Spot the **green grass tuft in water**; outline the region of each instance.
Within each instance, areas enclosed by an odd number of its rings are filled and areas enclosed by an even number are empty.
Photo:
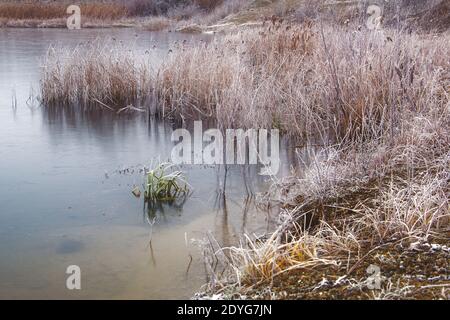
[[[177,170],[173,170],[174,165],[169,163],[161,163],[152,170],[147,173],[144,196],[146,201],[170,201],[175,200],[180,197],[186,196],[189,191],[189,188],[182,171]]]

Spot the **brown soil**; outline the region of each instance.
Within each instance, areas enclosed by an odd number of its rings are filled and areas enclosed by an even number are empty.
[[[309,270],[294,270],[274,278],[272,284],[264,283],[252,289],[249,296],[255,299],[369,299],[377,298],[392,299],[450,299],[450,259],[449,238],[438,240],[431,244],[423,243],[412,248],[410,243],[391,243],[381,247],[360,260],[350,262],[348,266],[344,262],[340,267],[330,266],[324,266]],[[367,270],[371,264],[380,267],[381,284],[380,289],[368,289],[367,280],[370,275]],[[264,288],[271,287],[271,293]]]

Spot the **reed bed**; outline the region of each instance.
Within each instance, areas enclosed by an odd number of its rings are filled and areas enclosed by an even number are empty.
[[[211,292],[224,292],[230,283],[239,291],[294,270],[311,270],[328,266],[344,268],[346,273],[351,273],[359,262],[379,246],[400,241],[406,246],[415,241],[448,240],[449,225],[450,85],[448,53],[450,44],[448,33],[434,36],[391,30],[372,32],[307,22],[297,26],[273,22],[269,27],[237,32],[192,47],[178,46],[156,73],[129,54],[113,54],[103,47],[92,46],[85,52],[59,54],[51,51],[46,59],[42,82],[44,101],[54,103],[86,103],[97,101],[114,108],[146,96],[150,107],[162,116],[186,119],[214,119],[221,127],[258,128],[280,128],[285,134],[305,141],[319,141],[324,147],[302,171],[275,185],[270,193],[271,201],[278,201],[283,207],[281,227],[266,240],[245,239],[241,246],[229,248],[215,247],[205,253],[216,258],[207,258],[206,264],[220,260],[227,272],[215,275],[213,266],[208,267],[215,280],[210,287]]]
[[[45,104],[52,105],[79,105],[90,106],[95,105],[100,108],[106,108],[110,110],[118,110],[146,98],[151,86],[151,70],[146,67],[145,58],[138,59],[136,55],[126,47],[111,40],[112,41],[95,41],[80,45],[73,49],[58,47],[51,47],[48,52],[43,64],[43,70],[41,82],[42,99]]]
[[[262,30],[245,31],[218,39],[212,43],[198,46],[192,50],[176,52],[162,68],[155,89],[163,109],[186,117],[203,116],[213,117],[222,122],[242,127],[254,126],[269,127],[278,127],[286,133],[298,136],[306,136],[314,132],[331,132],[340,136],[353,135],[366,136],[379,135],[399,121],[400,110],[420,110],[428,108],[430,101],[434,101],[442,108],[445,88],[443,83],[448,65],[444,58],[447,47],[439,45],[449,39],[422,40],[416,35],[357,32],[350,32],[306,24],[300,27],[281,25]]]
[[[82,17],[83,27],[128,26],[141,27],[150,31],[157,31],[167,29],[172,26],[180,27],[189,24],[209,25],[218,21],[248,5],[248,1],[233,0],[217,1],[196,1],[186,2],[174,0],[157,1],[137,0],[126,1],[121,0],[102,1],[82,1],[76,4],[80,6]],[[66,12],[67,7],[73,3],[68,1],[54,2],[37,1],[9,1],[0,4],[0,26],[13,27],[65,27],[65,20],[68,16]]]
[[[352,266],[376,248],[400,240],[404,246],[416,241],[448,240],[449,222],[449,165],[450,135],[449,110],[450,66],[446,58],[449,40],[448,33],[435,37],[393,31],[375,32],[350,31],[332,27],[305,24],[301,26],[272,25],[269,29],[247,31],[232,35],[186,53],[181,52],[162,68],[160,82],[155,89],[166,112],[182,114],[184,118],[212,117],[226,127],[277,127],[293,137],[319,140],[325,147],[308,167],[288,181],[273,186],[272,194],[285,207],[286,225],[262,242],[248,238],[239,247],[210,249],[208,255],[226,257],[220,261],[230,273],[225,276],[216,275],[212,284],[214,294],[229,291],[228,283],[243,291],[255,285],[296,269],[311,270],[325,266],[343,265],[346,272],[353,272]]]
[[[392,281],[387,277],[380,291],[364,290],[366,285],[362,279],[368,279],[363,267],[361,279],[354,272],[383,247],[401,246],[403,251],[407,251],[421,243],[448,243],[450,228],[450,138],[449,109],[440,116],[416,117],[404,123],[405,129],[388,143],[372,144],[363,151],[353,147],[352,151],[330,147],[320,153],[305,170],[274,185],[268,195],[283,206],[280,227],[266,240],[261,241],[248,236],[238,247],[218,247],[207,250],[206,254],[217,258],[222,268],[204,291],[235,298],[241,295],[255,294],[255,289],[271,283],[277,277],[295,271],[302,271],[311,277],[318,273],[327,278],[337,278],[335,285],[349,288],[350,292],[363,292],[366,299],[391,289]],[[419,290],[428,283],[410,285],[407,272],[397,284],[398,288],[391,294],[405,292],[421,297]],[[412,297],[405,294],[379,297],[384,299]],[[435,294],[439,296],[441,286],[448,286],[445,281],[436,287]],[[320,291],[320,278],[315,289]],[[394,251],[389,254],[397,261]],[[348,281],[345,286],[338,281]],[[401,274],[405,270],[394,270]],[[347,297],[343,291],[341,297]]]
[[[33,19],[38,20],[47,20],[67,17],[66,9],[72,3],[55,3],[27,2],[22,3],[4,3],[0,4],[0,18],[3,18],[13,20],[29,20]],[[81,3],[80,8],[83,15],[85,17],[96,19],[116,19],[124,17],[128,15],[128,10],[125,5],[118,3],[107,3],[95,2],[93,3]]]
[[[141,25],[145,30],[152,31],[159,31],[167,29],[174,24],[173,20],[170,19],[166,17],[161,16],[157,16],[155,17],[151,17],[144,20]]]

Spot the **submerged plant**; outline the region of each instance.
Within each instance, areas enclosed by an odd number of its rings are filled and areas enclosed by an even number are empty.
[[[174,165],[169,163],[161,163],[152,170],[147,173],[144,196],[146,201],[172,201],[177,199],[177,198],[186,196],[189,192],[189,188],[182,171],[177,170],[173,170]]]

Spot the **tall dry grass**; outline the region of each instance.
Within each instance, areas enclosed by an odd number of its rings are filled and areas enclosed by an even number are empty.
[[[93,41],[79,46],[74,49],[70,49],[59,47],[50,47],[43,63],[43,70],[41,82],[41,90],[43,103],[50,105],[77,105],[82,104],[86,106],[96,105],[100,108],[106,108],[111,110],[123,108],[130,104],[135,104],[147,97],[151,87],[151,70],[147,68],[144,58],[138,60],[129,48],[111,41]]]
[[[266,241],[255,241],[250,238],[239,247],[212,250],[210,254],[222,256],[232,281],[246,285],[266,280],[290,270],[328,265],[348,266],[347,271],[374,248],[392,241],[430,241],[437,238],[448,239],[449,224],[450,134],[450,64],[447,57],[450,47],[449,35],[430,36],[404,32],[400,30],[375,32],[344,29],[334,26],[316,24],[288,25],[275,23],[266,28],[242,31],[188,48],[181,45],[155,73],[150,73],[147,65],[139,68],[134,56],[113,55],[112,64],[106,60],[111,53],[93,48],[62,58],[60,54],[48,55],[43,75],[43,98],[49,102],[86,102],[94,99],[111,106],[127,97],[127,103],[144,96],[157,103],[153,106],[161,116],[188,119],[214,119],[223,127],[279,128],[286,134],[301,139],[318,141],[325,146],[301,172],[282,183],[275,185],[272,194],[284,207],[284,224]],[[215,285],[224,288],[217,274]]]
[[[251,1],[245,0],[226,0],[222,1],[217,1],[215,5],[210,6],[208,10],[195,14],[191,15],[188,20],[190,23],[194,23],[202,25],[212,25],[231,15],[235,14],[239,12],[248,7]]]
[[[289,228],[280,230],[263,242],[249,240],[240,247],[218,249],[227,253],[223,262],[231,272],[232,282],[247,285],[257,283],[294,269],[309,269],[320,265],[335,264],[351,266],[379,246],[395,241],[428,241],[448,239],[450,217],[449,210],[450,91],[449,64],[446,54],[450,49],[448,34],[433,36],[387,30],[383,32],[351,31],[334,27],[306,24],[300,27],[273,25],[267,30],[247,31],[225,37],[191,51],[189,55],[182,51],[165,65],[155,89],[166,112],[181,114],[186,118],[212,117],[226,127],[276,127],[297,138],[320,140],[325,147],[331,140],[334,146],[322,150],[307,168],[287,184],[275,185],[274,193],[284,197],[280,201],[286,208]]]
[[[108,1],[81,1],[80,7],[83,18],[106,21],[119,20],[127,18],[129,23],[132,18],[137,20],[131,21],[133,25],[140,26],[140,21],[145,17],[149,19],[144,23],[144,27],[151,30],[160,30],[178,22],[182,24],[196,23],[203,24],[213,23],[242,8],[247,1],[234,0],[216,1],[190,1],[168,0],[162,1],[140,0],[125,1],[121,0],[112,0]],[[56,2],[34,1],[11,1],[0,4],[0,21],[8,20],[1,25],[10,26],[37,26],[51,20],[62,19],[67,18],[66,8],[73,3],[66,1]]]
[[[214,257],[221,267],[205,291],[216,294],[249,294],[253,288],[269,283],[277,276],[296,270],[301,270],[311,274],[316,270],[327,277],[337,274],[347,281],[359,282],[358,278],[352,278],[352,274],[359,265],[374,252],[385,246],[401,245],[405,251],[419,243],[431,243],[435,241],[448,244],[450,228],[450,110],[448,106],[439,115],[430,110],[402,121],[403,129],[392,139],[388,139],[384,142],[374,141],[360,148],[353,143],[343,147],[329,147],[317,154],[315,159],[300,173],[273,186],[270,196],[283,205],[280,227],[265,240],[261,241],[247,236],[239,246],[207,248],[205,254]],[[384,283],[383,290],[388,289],[390,283],[388,278]],[[405,272],[399,269],[390,272]]]
[[[67,17],[66,10],[71,3],[60,3],[54,2],[50,3],[32,2],[26,2],[22,3],[4,3],[0,4],[0,18],[15,20],[28,20],[32,19],[41,20],[46,20]],[[83,16],[88,18],[99,19],[116,19],[124,17],[128,15],[128,10],[125,5],[118,3],[110,3],[94,2],[92,3],[81,3],[80,8]]]
[[[155,89],[165,110],[169,110],[184,116],[208,115],[233,125],[246,127],[250,126],[277,127],[289,134],[297,136],[306,136],[312,133],[325,133],[343,137],[350,135],[364,137],[376,136],[387,130],[392,131],[402,112],[423,110],[429,108],[430,101],[442,108],[446,101],[444,81],[448,64],[445,58],[448,46],[441,46],[449,37],[425,40],[416,35],[358,32],[350,32],[333,28],[306,25],[299,27],[282,25],[263,30],[246,31],[220,38],[207,45],[199,46],[193,50],[176,52],[160,71],[161,75]]]
[[[322,27],[308,23],[300,26],[274,25],[266,29],[248,30],[217,38],[211,42],[187,48],[182,45],[167,57],[167,61],[159,68],[157,76],[141,69],[141,86],[148,85],[148,90],[158,98],[157,109],[163,116],[168,114],[185,118],[212,118],[229,126],[250,127],[276,127],[288,134],[298,137],[320,136],[324,142],[333,137],[340,139],[369,139],[387,134],[394,135],[405,114],[425,112],[431,108],[437,112],[445,108],[448,102],[448,34],[437,38],[394,32],[376,32],[356,31],[352,32],[334,27]],[[90,47],[73,53],[67,52],[68,58],[60,58],[65,53],[51,54],[47,57],[43,77],[44,88],[54,88],[67,87],[63,94],[71,97],[80,90],[78,83],[68,80],[88,77],[78,65],[90,70],[102,70],[110,77],[120,78],[136,58],[131,53],[127,56],[114,54],[115,64],[104,65],[107,55],[118,50],[105,50],[97,58],[97,48]],[[104,77],[86,79],[93,94],[95,88],[102,92],[110,89],[118,94],[120,90],[99,85]],[[45,101],[68,101],[60,91],[44,89],[43,96]],[[128,91],[124,86],[122,95],[126,96]],[[84,95],[80,102],[88,102]],[[67,65],[69,60],[74,66]]]

